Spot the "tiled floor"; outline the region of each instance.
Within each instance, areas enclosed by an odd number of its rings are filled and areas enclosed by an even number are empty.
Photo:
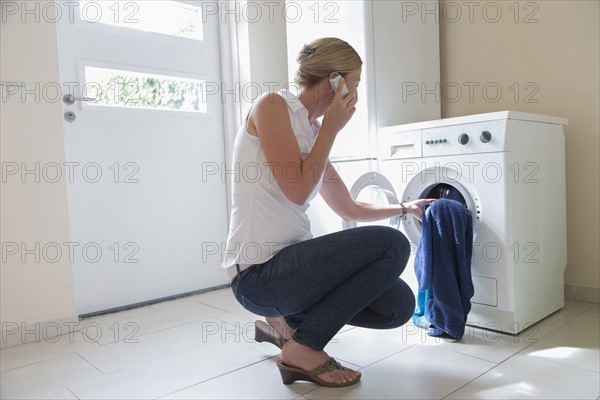
[[[255,343],[253,339],[253,315],[241,308],[228,288],[195,296],[81,321],[82,331],[53,340],[13,347],[1,351],[0,398],[5,399],[129,399],[342,399],[472,399],[543,398],[598,399],[600,395],[600,313],[598,305],[568,301],[564,308],[518,336],[500,334],[467,327],[467,333],[460,342],[453,343],[428,337],[425,332],[409,324],[397,330],[377,331],[347,327],[338,334],[325,350],[347,365],[360,369],[364,376],[359,384],[343,389],[323,388],[311,383],[282,384],[275,363],[279,352],[273,345]]]

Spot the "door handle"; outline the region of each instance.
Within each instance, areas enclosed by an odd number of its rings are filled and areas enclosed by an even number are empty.
[[[82,97],[75,97],[75,96],[71,94],[67,94],[63,96],[63,102],[68,105],[73,105],[75,101],[96,102],[97,100],[96,98]]]

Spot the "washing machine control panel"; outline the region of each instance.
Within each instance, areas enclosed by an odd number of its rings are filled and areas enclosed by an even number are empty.
[[[423,129],[422,134],[422,142],[423,156],[427,156],[451,154],[480,153],[484,152],[501,151],[504,145],[504,137],[503,132],[504,126],[501,121],[492,121],[488,122],[446,126]]]
[[[426,140],[425,143],[426,145],[433,144],[443,143],[447,143],[447,139],[446,138],[442,138],[444,139]]]

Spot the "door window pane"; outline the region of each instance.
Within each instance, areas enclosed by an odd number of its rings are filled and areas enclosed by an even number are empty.
[[[100,106],[106,106],[181,111],[203,113],[207,113],[206,97],[204,93],[204,81],[202,80],[113,69],[85,66],[85,97],[96,99],[92,104]]]
[[[90,23],[99,23],[145,31],[158,33],[197,40],[203,40],[202,23],[202,8],[174,1],[143,0],[139,1],[82,0],[78,3],[81,19]]]

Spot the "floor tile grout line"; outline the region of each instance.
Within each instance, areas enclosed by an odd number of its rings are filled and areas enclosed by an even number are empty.
[[[211,319],[218,319],[213,316],[207,316],[206,318],[190,321],[176,325],[148,332],[137,336],[138,338],[157,333],[166,331],[168,330],[182,327]],[[106,346],[118,343],[124,343],[120,340],[117,342],[109,342],[104,344],[97,342],[89,342],[92,343],[96,343],[101,346]],[[91,340],[93,340],[92,338],[82,333]]]
[[[81,354],[77,353],[75,354],[81,359],[87,364],[88,364],[103,375],[106,375],[106,373],[94,365],[84,357]]]
[[[231,313],[231,311],[215,306],[212,305],[207,303],[199,302],[197,303],[200,304],[204,305],[217,309],[226,313]]]
[[[75,355],[83,361],[101,374],[102,375],[97,375],[93,377],[90,377],[82,379],[72,382],[69,383],[64,386],[50,387],[46,392],[57,390],[63,388],[64,388],[70,392],[74,396],[78,399],[80,398],[69,388],[69,385],[75,384],[81,382],[87,381],[87,380],[95,378],[99,376],[105,375],[104,373],[91,363],[76,352],[77,353],[72,353]],[[39,396],[41,394],[34,394],[33,397]],[[32,396],[28,397],[31,398]]]
[[[446,395],[439,400],[444,400],[448,399],[448,397],[459,391],[484,375],[490,372],[499,366],[502,363],[500,363],[488,369],[464,384],[455,390]]]
[[[105,375],[113,374],[114,373],[142,365],[166,358],[175,356],[201,347],[206,345],[206,342],[202,342],[201,344],[197,344],[190,347],[173,352],[160,356],[142,361],[137,363],[113,370],[105,372],[94,366],[97,369]],[[273,358],[271,357],[261,352],[256,352],[269,358],[266,359]],[[237,345],[242,345],[237,342],[232,342]],[[228,342],[226,339],[223,343]],[[91,363],[90,361],[86,360],[86,362]],[[238,369],[246,367],[245,366],[238,368]],[[81,357],[85,359],[84,357],[78,354]],[[252,363],[247,365],[252,365]],[[262,360],[257,362],[264,361]]]
[[[529,354],[523,354],[519,353],[520,355],[537,360],[545,362],[549,362],[563,366],[571,367],[574,368],[578,369],[582,371],[590,372],[598,374],[600,378],[600,371],[597,371],[582,367],[570,364],[563,363],[559,361],[554,360],[545,358],[536,357]]]
[[[492,371],[497,368],[501,365],[509,360],[513,357],[518,354],[517,352],[517,354],[513,354],[513,355],[498,363],[494,363],[495,365],[480,374],[471,380],[467,382],[455,390],[443,397],[441,400],[445,400],[446,399],[453,394],[459,391],[463,388],[470,384],[484,375]],[[490,362],[492,361],[487,360],[486,361]]]
[[[538,342],[540,341],[554,332],[559,329],[571,322],[575,319],[583,315],[593,307],[590,307],[578,313],[572,317],[568,319],[554,328],[550,330],[545,334],[539,338]],[[556,313],[564,309],[565,307],[561,308],[563,309],[558,310],[554,313],[544,318],[547,318]],[[537,325],[544,321],[537,321],[536,325]],[[522,332],[518,333],[521,334]]]
[[[67,386],[65,386],[65,389],[72,394],[75,398],[79,400],[80,398],[80,397],[76,395],[78,394],[76,394]]]
[[[209,378],[177,390],[172,392],[168,393],[156,398],[156,399],[160,399],[190,388],[210,381],[227,375],[235,372],[252,366],[273,359],[279,356],[271,356],[273,357],[268,357],[262,360],[258,361],[245,365],[223,373],[219,375]]]
[[[242,321],[238,321],[234,322],[229,321],[219,318],[219,316],[217,316],[213,318],[217,320],[218,320],[228,325],[237,326],[237,324],[240,324],[240,327],[242,327],[246,325],[251,325],[253,328],[254,326],[254,320],[252,321],[245,322],[243,326],[242,323]]]
[[[405,348],[395,352],[378,360],[360,367],[359,370],[363,370],[366,368],[376,364],[387,359],[405,351],[417,345],[418,344],[412,344]],[[352,362],[351,361],[340,358],[339,359],[339,360],[344,361],[351,364],[359,366],[359,365]]]
[[[68,386],[63,386],[59,387],[53,388],[45,392],[46,393],[56,391],[60,389],[64,389],[68,392],[74,397],[79,400],[80,398],[74,393],[70,390]],[[27,397],[28,400],[34,399],[37,398],[39,399],[41,395],[45,395],[44,394],[43,392],[40,396],[40,394]]]
[[[201,346],[194,346],[194,347],[176,352],[163,357],[160,357],[149,360],[112,371],[106,372],[101,371],[101,370],[93,365],[92,366],[97,370],[104,376],[119,372],[124,370],[142,365],[159,360],[163,358],[173,356]],[[185,388],[179,389],[177,391],[167,394],[165,394],[157,398],[161,398],[167,396],[178,391],[183,390],[189,387],[197,385],[228,374],[236,371],[267,360],[277,357],[276,355],[272,357],[268,357],[259,361],[254,362],[223,373],[219,375],[212,377],[196,383]],[[94,379],[99,377],[100,375],[96,376],[70,383],[70,385],[75,384],[89,380]],[[91,364],[89,361],[82,357],[78,354],[86,363]],[[72,392],[68,386],[67,385],[67,389]],[[75,397],[79,398],[74,392]]]
[[[55,360],[60,358],[69,356],[74,355],[81,356],[77,353],[82,350],[75,350],[66,353],[54,356],[37,361],[22,365],[12,368],[0,371],[0,374],[4,374],[4,373],[17,370],[22,368],[31,367],[37,364],[43,363],[49,361]],[[84,349],[87,350],[92,350],[90,349]],[[98,347],[93,347],[96,348]]]
[[[455,390],[444,397],[440,400],[444,400],[453,394],[459,391],[466,386],[478,379],[482,376],[492,371],[508,361],[514,357],[519,355],[532,358],[539,361],[548,361],[565,366],[571,367],[590,372],[594,372],[599,374],[600,377],[600,372],[590,370],[582,368],[567,364],[556,362],[552,360],[547,360],[536,358],[527,354],[520,353],[527,348],[535,344],[534,342],[523,349],[519,352],[509,357],[504,360],[476,377]]]
[[[457,354],[459,354],[471,357],[480,360],[493,363],[499,365],[507,360],[520,353],[531,346],[536,344],[539,343],[539,339],[538,341],[529,343],[524,347],[513,353],[499,362],[480,357],[459,352],[459,351],[451,349],[439,349],[442,350],[447,351],[451,351]],[[495,344],[496,342],[492,343]],[[527,342],[522,342],[525,343]]]

